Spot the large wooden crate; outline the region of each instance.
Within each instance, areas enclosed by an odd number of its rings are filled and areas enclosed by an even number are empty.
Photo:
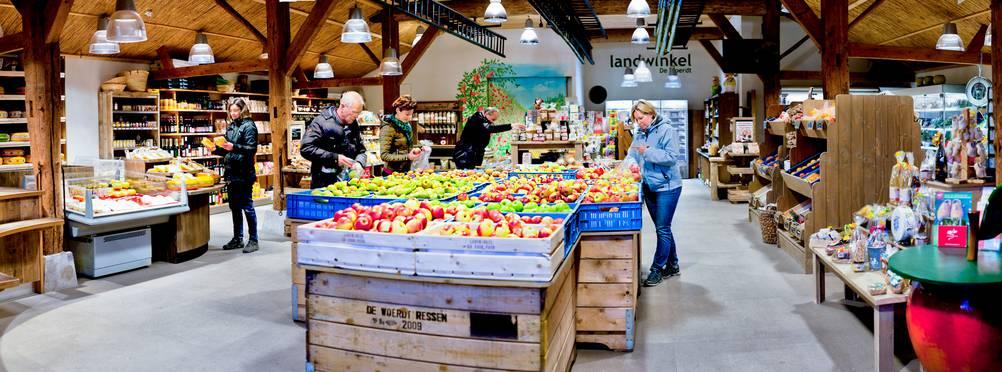
[[[285,226],[286,233],[291,239],[291,302],[292,320],[302,322],[306,320],[305,271],[298,263],[298,241],[297,226],[308,223],[313,221],[291,219],[285,219]]]
[[[580,257],[578,267],[576,313],[577,342],[601,344],[612,350],[621,351],[632,351],[634,347],[637,301],[639,287],[640,247],[640,232],[609,232],[607,233],[583,233],[580,242]]]
[[[431,278],[373,273],[307,266],[307,371],[492,371],[499,370],[522,371],[569,371],[575,355],[575,309],[576,261],[570,258],[564,262],[550,283]]]

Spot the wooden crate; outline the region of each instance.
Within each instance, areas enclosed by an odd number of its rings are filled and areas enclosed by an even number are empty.
[[[554,279],[548,282],[522,282],[414,277],[307,266],[307,369],[317,371],[492,371],[499,370],[522,371],[569,371],[574,358],[576,261],[564,260]]]
[[[578,265],[576,313],[576,342],[601,344],[612,350],[623,351],[632,351],[634,347],[636,314],[640,267],[640,232],[616,232],[614,233],[583,233],[580,242],[580,259]]]
[[[305,271],[298,263],[298,241],[297,226],[308,223],[313,221],[291,219],[285,219],[285,227],[286,235],[291,238],[291,279],[292,284],[291,297],[291,308],[292,320],[300,322],[305,321],[306,302],[305,297]]]

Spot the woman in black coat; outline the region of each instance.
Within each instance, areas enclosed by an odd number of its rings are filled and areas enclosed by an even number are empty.
[[[453,159],[458,169],[472,169],[482,164],[486,148],[490,141],[491,134],[509,131],[514,129],[524,130],[524,124],[514,124],[494,125],[500,114],[497,108],[490,107],[481,112],[477,112],[468,119],[464,127],[460,138],[455,148]]]
[[[258,250],[258,240],[256,218],[252,196],[252,190],[257,178],[255,167],[258,142],[258,132],[255,123],[251,120],[249,107],[243,99],[235,98],[227,106],[229,117],[231,121],[227,127],[224,135],[226,142],[221,144],[217,147],[213,144],[208,146],[212,153],[223,157],[224,167],[224,178],[227,184],[228,201],[232,216],[234,237],[228,243],[223,246],[223,250],[229,250],[243,248],[243,253],[250,253]],[[243,231],[243,219],[241,213],[246,215],[249,233],[249,239],[245,247],[242,241]]]

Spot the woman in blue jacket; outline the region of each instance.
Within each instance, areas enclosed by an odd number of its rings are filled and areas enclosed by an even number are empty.
[[[657,115],[655,108],[648,102],[641,100],[632,107],[631,117],[637,128],[629,154],[641,167],[644,200],[655,225],[657,234],[657,249],[648,275],[644,283],[645,287],[659,284],[664,278],[680,274],[675,242],[671,229],[672,220],[681,192],[682,185],[678,162],[681,157],[678,153],[679,139],[675,129],[661,117]]]

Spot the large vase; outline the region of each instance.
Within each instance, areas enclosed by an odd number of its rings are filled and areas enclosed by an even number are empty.
[[[913,346],[925,370],[930,372],[949,371],[1002,371],[1002,286],[946,286],[918,284],[911,293],[906,311],[907,325]]]

